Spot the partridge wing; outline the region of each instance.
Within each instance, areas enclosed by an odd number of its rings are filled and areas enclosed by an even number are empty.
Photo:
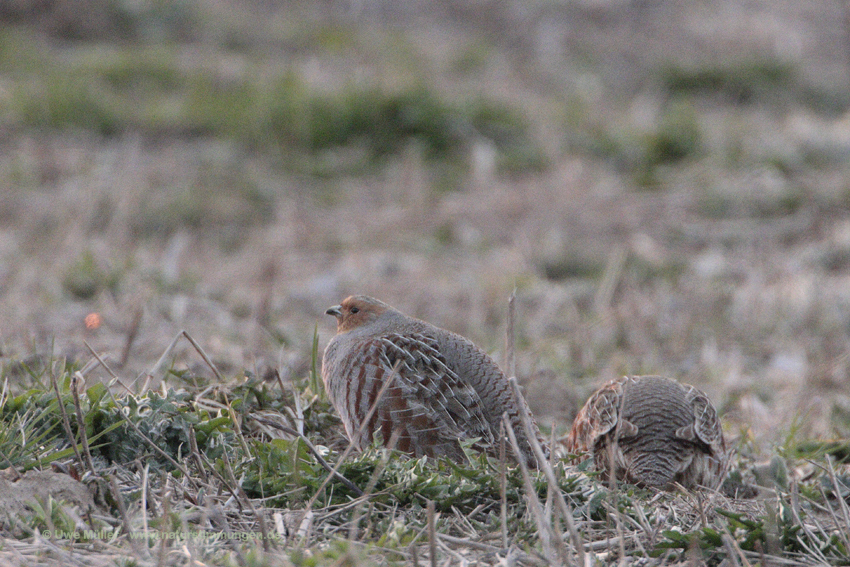
[[[705,450],[696,454],[692,465],[687,475],[690,483],[717,487],[722,480],[729,457],[720,421],[714,407],[706,395],[701,391],[689,385],[685,395],[691,405],[694,415],[693,433],[696,438],[707,446]]]
[[[460,335],[438,328],[432,328],[430,333],[424,333],[435,338],[439,345],[438,350],[444,355],[446,364],[456,373],[462,383],[473,388],[480,398],[483,411],[493,438],[498,439],[501,429],[503,415],[507,414],[508,422],[516,436],[520,453],[530,467],[537,467],[537,461],[526,431],[523,415],[531,416],[531,412],[524,397],[515,391],[509,380],[493,359],[473,343]],[[536,437],[545,455],[549,455],[549,448],[532,416],[530,421],[532,435]],[[495,454],[495,444],[488,449]]]
[[[598,439],[614,430],[618,423],[624,387],[629,378],[621,377],[610,381],[598,389],[588,400],[575,418],[567,443],[567,448],[574,452],[592,450]]]
[[[714,407],[706,394],[696,388],[689,386],[685,395],[690,403],[694,413],[694,430],[696,437],[710,447],[713,453],[718,455],[723,453],[725,449],[725,444],[723,436],[721,424]]]
[[[385,366],[391,371],[395,367],[401,396],[407,407],[414,428],[417,419],[428,427],[434,428],[436,433],[442,437],[457,439],[480,437],[485,443],[493,443],[493,438],[484,413],[481,400],[474,388],[462,382],[458,375],[448,367],[436,340],[424,334],[412,333],[408,334],[390,334],[381,338],[383,349],[382,356]]]

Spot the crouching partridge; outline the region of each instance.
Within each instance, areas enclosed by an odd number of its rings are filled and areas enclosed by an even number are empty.
[[[325,349],[322,362],[322,377],[331,402],[341,416],[348,437],[360,450],[368,445],[376,433],[385,444],[396,434],[396,448],[416,456],[446,457],[457,462],[467,461],[458,440],[480,438],[476,447],[495,455],[502,416],[506,412],[517,438],[523,460],[531,466],[537,464],[522,423],[520,407],[529,408],[524,398],[516,396],[506,376],[489,356],[464,337],[403,314],[379,300],[364,296],[352,296],[325,312],[337,318],[337,332]],[[365,427],[360,428],[377,399],[377,407]],[[376,398],[387,380],[391,380],[381,399]],[[534,434],[548,453],[535,423]]]
[[[718,416],[708,397],[700,390],[660,376],[624,376],[610,381],[594,393],[578,413],[567,441],[567,449],[572,452],[591,452],[595,468],[609,478],[612,471],[617,479],[644,486],[669,488],[675,481],[688,488],[699,485],[717,487],[725,468],[726,446]]]

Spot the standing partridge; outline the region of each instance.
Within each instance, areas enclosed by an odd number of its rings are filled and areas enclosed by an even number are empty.
[[[609,478],[612,466],[615,478],[643,486],[669,488],[675,481],[688,488],[698,485],[717,486],[724,469],[726,454],[725,441],[717,414],[708,397],[700,390],[660,376],[625,376],[610,381],[592,395],[577,415],[567,441],[567,449],[572,452],[590,451],[594,459],[594,466]]]
[[[503,412],[507,414],[516,435],[523,460],[531,466],[536,466],[536,461],[523,426],[520,407],[529,408],[524,398],[517,398],[507,378],[489,356],[464,337],[403,314],[385,303],[367,296],[352,296],[325,312],[337,318],[337,332],[325,349],[322,362],[322,377],[331,402],[340,415],[348,437],[356,447],[361,449],[368,445],[377,432],[386,445],[395,432],[397,449],[417,456],[446,457],[457,462],[467,461],[458,440],[479,438],[476,447],[495,455]],[[386,380],[391,380],[366,426],[361,427]],[[535,435],[548,452],[535,423],[533,424]]]

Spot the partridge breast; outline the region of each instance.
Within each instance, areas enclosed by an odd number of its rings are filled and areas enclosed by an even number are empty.
[[[708,397],[698,389],[661,376],[627,376],[610,381],[593,394],[576,417],[567,444],[568,450],[575,452],[587,451],[592,454],[595,468],[608,477],[613,473],[615,478],[640,485],[665,488],[676,482],[688,487],[714,486],[720,482],[726,459],[725,441],[717,414]]]

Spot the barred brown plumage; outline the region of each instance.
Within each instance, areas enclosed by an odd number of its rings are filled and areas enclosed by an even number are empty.
[[[376,432],[386,444],[396,432],[398,449],[416,456],[446,457],[460,463],[466,460],[458,440],[480,438],[475,447],[496,454],[502,416],[506,412],[517,437],[524,461],[536,467],[536,461],[522,423],[520,403],[528,410],[525,398],[516,397],[508,380],[493,359],[462,336],[405,315],[381,301],[365,296],[352,296],[326,311],[337,318],[337,334],[326,347],[322,362],[322,377],[331,402],[340,414],[347,434],[352,443],[361,449],[369,444]],[[376,410],[360,433],[361,426],[385,381],[394,379],[379,401]],[[546,444],[532,420],[535,435],[547,453]]]
[[[675,482],[689,488],[699,485],[716,486],[721,480],[727,457],[725,441],[716,411],[705,394],[692,386],[659,376],[625,376],[610,381],[597,390],[578,413],[567,441],[567,449],[572,452],[588,451],[593,455],[595,468],[609,476],[613,465],[615,478],[641,485],[666,488]]]

